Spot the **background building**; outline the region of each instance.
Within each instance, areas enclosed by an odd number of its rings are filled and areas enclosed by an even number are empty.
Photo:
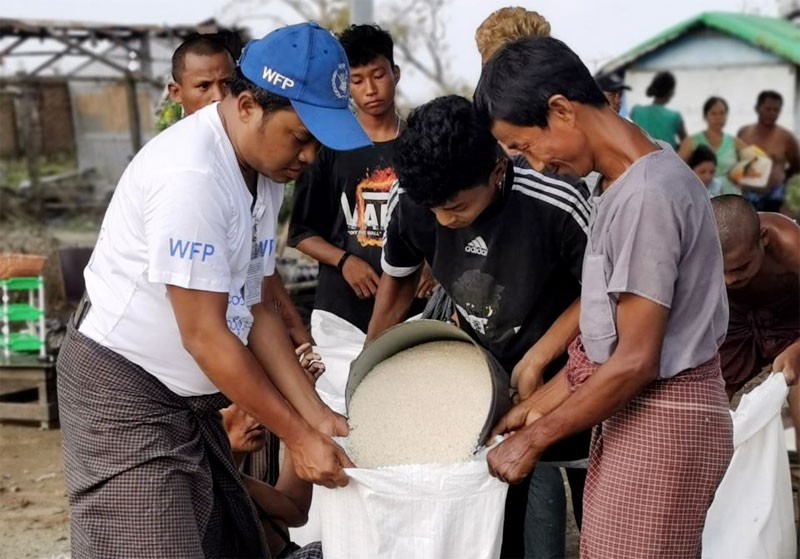
[[[625,95],[628,109],[637,104],[650,104],[645,92],[655,72],[669,70],[674,74],[677,82],[676,93],[668,107],[682,112],[688,134],[705,129],[701,107],[708,96],[717,95],[726,99],[730,107],[727,131],[734,134],[742,126],[755,121],[754,106],[758,93],[766,88],[777,91],[784,97],[784,107],[778,123],[796,133],[800,132],[800,27],[786,19],[737,13],[706,12],[671,27],[612,60],[601,68],[602,72],[616,71],[624,73],[626,83],[633,89]]]

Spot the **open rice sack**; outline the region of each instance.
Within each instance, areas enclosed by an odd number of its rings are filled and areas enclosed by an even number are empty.
[[[392,466],[373,469],[354,468],[345,470],[351,480],[347,487],[337,489],[315,488],[321,518],[323,555],[328,559],[447,559],[457,557],[461,559],[489,559],[499,557],[507,486],[489,474],[484,451],[469,461],[450,464],[427,464]]]
[[[485,449],[475,454],[497,419],[509,406],[507,373],[460,329],[440,322],[422,320],[396,326],[372,341],[352,364],[346,394],[350,435],[339,442],[358,467],[346,470],[351,482],[346,488],[331,490],[318,487],[315,492],[322,531],[323,554],[327,558],[405,558],[465,558],[486,559],[499,556],[507,485],[489,475]]]

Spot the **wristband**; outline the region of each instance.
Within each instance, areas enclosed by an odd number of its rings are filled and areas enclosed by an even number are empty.
[[[352,254],[346,251],[345,251],[343,255],[341,257],[337,265],[337,271],[342,272],[345,262],[351,255]]]

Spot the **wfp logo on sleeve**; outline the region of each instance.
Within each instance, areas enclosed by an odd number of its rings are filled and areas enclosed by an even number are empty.
[[[169,244],[169,248],[170,256],[183,259],[196,260],[195,256],[203,262],[215,254],[215,248],[213,244],[191,241],[187,241],[170,237]]]
[[[484,240],[480,235],[468,243],[465,247],[465,252],[477,255],[484,256],[488,256],[488,248]]]

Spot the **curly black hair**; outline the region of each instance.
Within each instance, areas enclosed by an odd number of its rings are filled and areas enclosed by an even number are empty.
[[[435,99],[415,109],[408,118],[407,129],[398,140],[393,159],[394,169],[400,185],[414,202],[429,208],[439,206],[460,192],[487,182],[497,162],[499,153],[497,142],[491,134],[485,120],[480,118],[470,101],[460,96],[452,95]]]
[[[393,54],[393,39],[389,33],[376,24],[364,24],[358,25],[354,24],[340,32],[337,37],[348,58],[349,66],[354,67],[362,66],[372,62],[379,56],[384,56],[389,62],[391,66],[395,66]]]

